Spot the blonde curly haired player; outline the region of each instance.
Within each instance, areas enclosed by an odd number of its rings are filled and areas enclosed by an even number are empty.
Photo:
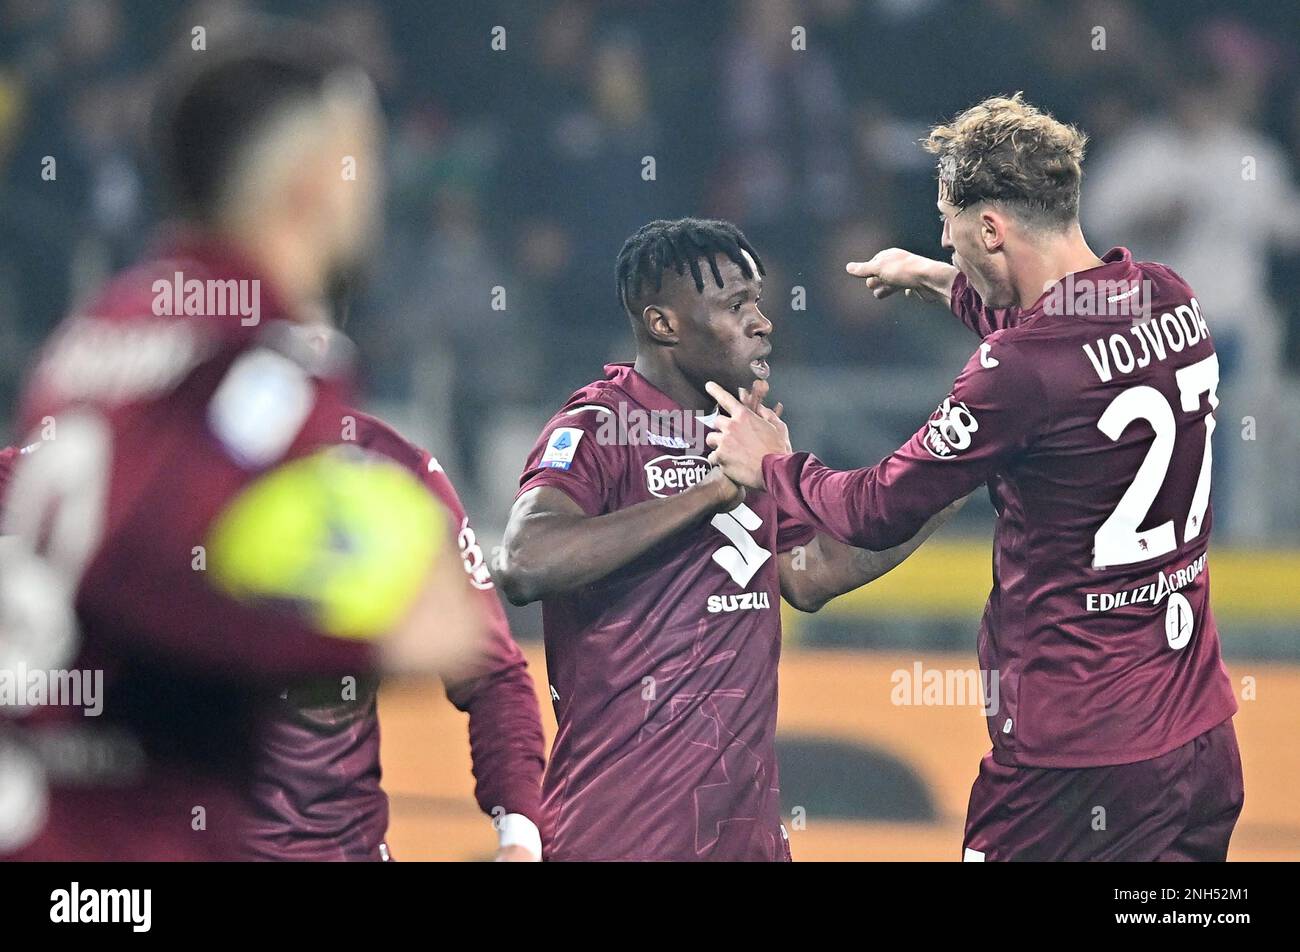
[[[992,589],[978,639],[980,668],[997,678],[999,705],[987,715],[992,750],[984,759],[970,799],[964,845],[966,859],[1222,860],[1243,801],[1241,767],[1232,720],[1237,704],[1223,663],[1209,592],[1210,483],[1218,362],[1207,320],[1190,286],[1163,264],[1134,261],[1126,247],[1094,254],[1077,221],[1086,136],[1015,95],[985,100],[933,129],[924,146],[936,155],[942,239],[950,264],[894,248],[846,267],[879,298],[901,291],[944,305],[982,340],[936,410],[907,443],[874,467],[837,473],[807,453],[792,453],[784,425],[756,413],[713,384],[709,388],[730,415],[708,439],[728,476],[751,489],[766,489],[781,507],[842,542],[875,550],[899,543],[953,500],[987,484],[998,513]],[[1097,804],[1105,804],[1109,820],[1097,823]]]

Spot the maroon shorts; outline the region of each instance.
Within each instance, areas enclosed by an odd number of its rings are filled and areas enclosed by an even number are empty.
[[[972,789],[963,844],[964,859],[978,861],[1225,861],[1230,837],[1243,804],[1243,786],[1240,757],[1231,718],[1163,756],[1135,763],[1101,767],[1061,769],[1003,766],[986,754]]]

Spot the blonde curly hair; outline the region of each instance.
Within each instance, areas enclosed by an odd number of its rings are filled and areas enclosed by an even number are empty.
[[[941,199],[962,209],[986,201],[1000,203],[1031,224],[1063,226],[1077,219],[1083,160],[1087,137],[1084,133],[1025,102],[1020,91],[1009,97],[991,97],[964,111],[947,123],[934,127],[922,145],[937,156]]]

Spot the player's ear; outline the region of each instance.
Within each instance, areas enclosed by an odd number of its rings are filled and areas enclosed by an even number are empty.
[[[1006,228],[1007,224],[1004,218],[996,212],[989,209],[981,211],[979,224],[980,232],[980,239],[987,253],[993,253],[1001,249],[1006,239]]]
[[[673,344],[678,343],[679,339],[677,315],[670,308],[656,304],[651,304],[644,308],[642,316],[643,323],[650,338],[656,342]]]

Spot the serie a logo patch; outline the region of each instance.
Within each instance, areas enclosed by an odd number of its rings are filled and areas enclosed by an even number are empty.
[[[561,469],[568,470],[571,466],[578,445],[584,434],[583,429],[562,427],[557,429],[552,433],[539,463],[540,467]]]

